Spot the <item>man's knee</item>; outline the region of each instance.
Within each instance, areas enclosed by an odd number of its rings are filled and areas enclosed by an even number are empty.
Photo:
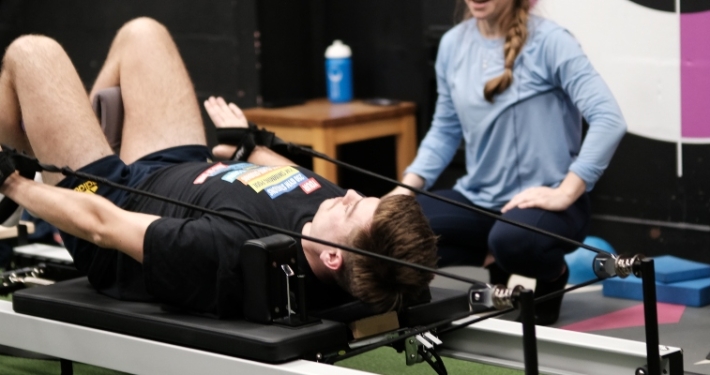
[[[139,17],[124,24],[118,32],[117,38],[122,39],[131,39],[144,40],[147,38],[163,38],[167,37],[170,38],[170,35],[166,27],[154,19],[147,17]]]
[[[61,55],[66,55],[66,53],[58,42],[48,37],[40,35],[24,35],[14,40],[8,47],[3,58],[3,65],[11,65],[15,63],[24,64],[31,63],[35,65],[43,58],[47,61],[55,61],[54,58]]]

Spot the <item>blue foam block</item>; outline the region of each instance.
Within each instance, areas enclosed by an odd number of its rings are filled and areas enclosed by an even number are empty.
[[[667,284],[659,282],[656,283],[656,287],[657,301],[666,303],[677,304],[696,307],[701,307],[710,304],[710,278],[698,279]],[[633,276],[624,279],[612,278],[604,280],[603,285],[603,295],[605,296],[638,300],[643,300],[642,280]]]
[[[705,278],[710,277],[710,265],[683,259],[668,255],[655,257],[654,262],[656,278],[656,281],[664,283],[673,283],[683,281]]]

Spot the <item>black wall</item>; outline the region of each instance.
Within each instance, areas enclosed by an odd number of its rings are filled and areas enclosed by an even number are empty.
[[[325,96],[324,51],[333,40],[341,39],[352,47],[356,97],[383,97],[414,101],[418,106],[419,138],[423,136],[431,117],[433,81],[433,60],[440,35],[451,26],[454,0],[384,0],[221,0],[199,1],[173,0],[108,0],[96,1],[74,0],[0,0],[0,48],[4,46],[18,34],[41,33],[57,39],[66,49],[88,90],[100,68],[115,31],[126,21],[139,16],[153,17],[167,26],[173,35],[193,80],[199,100],[211,95],[221,95],[245,108],[261,104],[269,105]],[[394,139],[385,138],[341,147],[339,151],[342,159],[394,178]],[[380,195],[391,189],[390,185],[345,172],[341,177],[342,184],[372,195]],[[371,149],[383,150],[372,154]]]
[[[383,97],[416,102],[418,107],[418,136],[420,140],[428,128],[432,113],[432,106],[433,60],[440,36],[431,37],[430,27],[442,23],[438,30],[446,30],[452,26],[453,0],[412,1],[408,0],[361,0],[355,1],[332,0],[323,2],[325,19],[318,57],[318,76],[324,77],[322,54],[333,39],[341,39],[353,49],[353,70],[355,95],[360,98]],[[386,138],[341,147],[339,151],[342,159],[391,178],[398,178],[394,165],[394,138]],[[341,176],[342,185],[356,188],[367,194],[380,195],[392,189],[392,185],[370,178],[345,172]],[[324,88],[324,81],[319,85]]]
[[[664,142],[627,134],[622,141],[611,164],[595,188],[592,196],[595,215],[592,228],[593,233],[605,238],[619,251],[627,253],[643,253],[647,255],[671,254],[685,258],[710,263],[710,156],[710,145],[688,144],[682,146],[682,177],[678,176],[677,158],[678,152],[676,144]]]
[[[339,39],[350,46],[353,52],[354,95],[359,98],[384,97],[417,102],[418,134],[419,140],[425,134],[432,116],[436,91],[433,68],[440,36],[453,25],[455,0],[426,0],[422,1],[400,0],[360,0],[356,1],[336,0],[259,0],[259,15],[260,47],[259,56],[262,88],[260,100],[267,104],[296,99],[321,97],[325,96],[324,51],[333,40]],[[385,138],[341,146],[338,151],[340,159],[391,178],[398,178],[394,165],[394,138]],[[345,187],[354,188],[368,195],[381,195],[393,188],[390,184],[368,177],[341,170],[340,183]]]
[[[88,89],[100,67],[113,34],[125,21],[138,16],[150,16],[165,24],[172,32],[185,61],[200,99],[213,95],[221,95],[243,107],[325,96],[324,50],[335,39],[340,39],[352,47],[356,97],[384,97],[414,101],[418,106],[418,139],[422,138],[429,126],[436,96],[433,66],[440,36],[454,24],[455,0],[221,0],[199,1],[175,0],[60,0],[0,0],[0,49],[18,35],[31,32],[51,35],[66,48]],[[710,145],[683,145],[683,177],[676,176],[676,145],[627,135],[622,142],[609,168],[592,193],[594,216],[592,234],[605,238],[620,252],[654,255],[667,253],[710,263],[710,172]],[[395,179],[393,138],[344,145],[339,151],[341,159]],[[342,186],[357,189],[369,195],[380,195],[392,188],[389,184],[344,171],[340,176]],[[436,184],[448,188],[464,171],[460,154]]]
[[[11,40],[18,35],[32,33],[48,35],[60,42],[69,55],[87,89],[91,87],[108,51],[111,40],[120,26],[128,20],[141,16],[152,17],[166,25],[173,35],[193,81],[199,100],[205,99],[210,95],[221,95],[243,107],[256,106],[259,83],[255,73],[256,59],[254,44],[254,33],[256,29],[255,7],[254,0],[221,0],[201,1],[179,0],[107,0],[95,1],[73,0],[1,0],[0,8],[0,48],[4,49]]]

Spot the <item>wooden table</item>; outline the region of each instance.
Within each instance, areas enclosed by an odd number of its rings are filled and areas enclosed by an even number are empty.
[[[416,151],[416,132],[415,105],[409,101],[391,106],[374,106],[358,101],[342,104],[333,104],[325,99],[311,100],[302,105],[274,109],[254,108],[243,110],[248,120],[273,132],[283,140],[297,144],[311,147],[315,150],[337,159],[337,145],[388,136],[394,136],[396,140],[396,152],[397,178],[401,178],[403,171],[414,159]],[[338,183],[337,166],[322,159],[314,158],[313,171],[335,183]]]

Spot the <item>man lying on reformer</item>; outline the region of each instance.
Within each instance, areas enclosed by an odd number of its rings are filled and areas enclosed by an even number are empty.
[[[239,153],[244,161],[213,162],[192,83],[168,31],[153,19],[141,18],[129,22],[118,31],[89,97],[68,57],[57,42],[44,36],[23,36],[14,41],[5,52],[0,80],[0,142],[45,163],[100,176],[121,184],[306,235],[375,252],[432,268],[436,263],[435,237],[413,197],[363,198],[352,190],[346,191],[264,147],[256,146],[252,151]],[[58,227],[77,268],[88,275],[91,285],[106,295],[125,300],[155,300],[189,310],[223,317],[238,315],[242,312],[242,283],[238,265],[240,248],[245,241],[272,235],[271,231],[131,193],[93,181],[43,172],[44,185],[12,172],[13,165],[22,173],[22,166],[6,161],[15,157],[7,150],[0,153],[2,184],[0,192],[37,216]],[[395,310],[424,291],[434,275],[376,260],[311,241],[301,240],[297,256],[307,261],[307,304],[311,310],[334,306],[357,298],[379,311]],[[100,89],[120,85],[125,111],[120,154],[111,151],[88,100]]]

